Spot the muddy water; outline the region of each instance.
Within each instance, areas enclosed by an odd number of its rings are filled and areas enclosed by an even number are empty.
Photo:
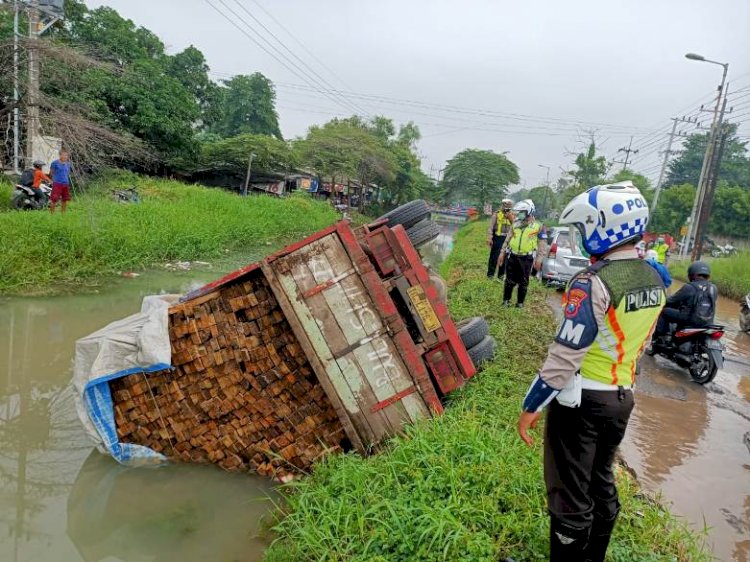
[[[707,541],[718,559],[727,561],[750,562],[750,335],[739,332],[738,321],[739,305],[728,299],[720,298],[715,321],[728,326],[723,342],[726,346],[725,365],[713,382],[703,387],[692,382],[686,372],[661,357],[643,357],[635,407],[621,450],[628,465],[636,471],[639,481],[646,490],[659,494],[677,515],[685,518],[695,530],[709,528]],[[554,309],[559,310],[559,293],[548,299]]]
[[[138,311],[143,296],[161,292],[185,292],[219,276],[217,271],[147,274],[136,279],[118,279],[105,290],[92,294],[45,298],[0,299],[0,560],[53,562],[113,560],[251,561],[260,559],[265,543],[257,536],[261,519],[270,509],[271,483],[251,475],[228,474],[214,467],[180,466],[128,469],[94,450],[83,432],[75,412],[70,382],[75,340],[111,322]]]
[[[708,542],[720,560],[750,562],[750,335],[740,332],[738,325],[739,304],[721,297],[717,310],[716,321],[728,327],[724,338],[726,363],[714,381],[704,387],[691,382],[688,374],[663,358],[644,357],[635,411],[622,448],[625,459],[636,471],[643,486],[650,491],[660,492],[676,513],[684,517],[697,529],[709,526]]]

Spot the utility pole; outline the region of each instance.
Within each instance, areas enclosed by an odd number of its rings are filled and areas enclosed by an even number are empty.
[[[249,157],[247,170],[246,177],[242,192],[242,196],[247,196],[248,188],[250,179],[252,163],[255,157],[255,153],[251,153]]]
[[[651,211],[652,217],[656,208],[663,183],[665,174],[669,159],[673,152],[671,149],[675,136],[680,136],[684,137],[688,136],[681,132],[679,134],[676,130],[678,123],[696,123],[698,118],[683,118],[672,118],[673,122],[673,126],[668,139],[667,146],[664,152],[664,158],[655,190],[654,197],[651,207]]]
[[[723,68],[723,73],[721,82],[718,88],[716,103],[713,112],[713,118],[709,134],[709,138],[704,157],[696,193],[691,214],[688,220],[688,232],[684,243],[680,252],[680,257],[683,258],[687,256],[691,240],[695,240],[695,230],[697,227],[697,221],[700,211],[700,206],[704,197],[707,172],[711,162],[716,141],[718,134],[717,122],[719,118],[719,109],[721,105],[722,97],[726,95],[725,88],[726,78],[728,71],[728,63],[721,63],[708,60],[690,53],[685,57],[695,60],[704,60],[713,64],[720,64]]]
[[[39,130],[39,65],[38,54],[36,44],[39,35],[40,21],[40,15],[38,5],[38,0],[30,0],[28,13],[29,13],[28,75],[27,110],[27,135],[26,166],[30,165],[31,161],[34,157],[34,150],[35,140]]]
[[[637,149],[632,149],[632,142],[633,138],[631,135],[629,143],[627,148],[623,147],[617,150],[620,152],[624,152],[625,156],[624,161],[619,161],[615,160],[614,163],[623,163],[623,171],[626,169],[630,159],[630,154],[636,154],[640,151]]]
[[[14,102],[13,115],[13,128],[14,132],[13,155],[13,170],[15,174],[20,174],[19,162],[20,156],[20,118],[19,105],[20,101],[19,86],[19,9],[18,0],[14,0],[13,42],[13,98]]]
[[[725,94],[714,137],[714,141],[717,146],[712,147],[711,152],[712,158],[708,165],[705,180],[705,185],[698,207],[697,222],[695,226],[695,240],[692,255],[691,257],[693,261],[699,260],[702,254],[703,246],[703,241],[706,231],[720,169],[721,159],[723,154],[723,150],[728,134],[723,122],[724,115],[726,111],[727,98]]]

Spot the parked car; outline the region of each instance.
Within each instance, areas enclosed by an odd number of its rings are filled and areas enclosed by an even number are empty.
[[[564,287],[576,273],[590,265],[590,260],[580,252],[578,242],[578,233],[572,230],[575,239],[571,240],[571,230],[566,228],[553,228],[549,237],[550,249],[542,264],[541,275],[542,282],[547,286]]]

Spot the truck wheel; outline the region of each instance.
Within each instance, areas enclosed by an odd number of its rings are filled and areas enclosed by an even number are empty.
[[[493,358],[496,347],[496,342],[492,336],[487,335],[477,344],[467,350],[470,357],[475,367],[479,368],[483,364]]]
[[[415,200],[400,206],[382,216],[377,220],[384,219],[388,219],[387,226],[392,227],[400,224],[406,229],[429,217],[430,213],[425,200]]]
[[[467,349],[471,348],[480,343],[489,333],[489,327],[486,321],[483,317],[473,317],[460,321],[457,325],[457,329],[463,343]]]
[[[440,234],[441,230],[439,225],[428,218],[407,229],[407,233],[414,247],[418,247],[423,245],[435,238]]]

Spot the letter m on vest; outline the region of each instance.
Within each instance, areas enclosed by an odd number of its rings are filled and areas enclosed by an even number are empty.
[[[567,342],[576,346],[580,344],[586,326],[581,323],[574,323],[571,319],[566,319],[559,330],[558,339]]]

